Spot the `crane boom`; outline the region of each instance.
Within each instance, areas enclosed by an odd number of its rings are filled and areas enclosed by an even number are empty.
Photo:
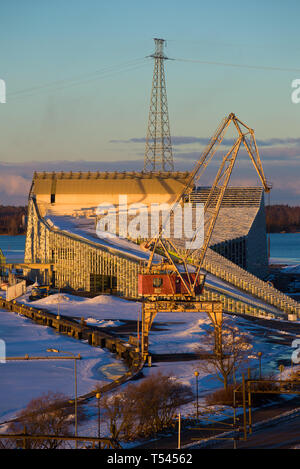
[[[146,270],[148,276],[155,268],[156,274],[160,267],[161,271],[168,270],[176,274],[182,285],[181,293],[193,297],[199,292],[199,281],[200,273],[219,213],[225,192],[229,182],[241,145],[243,144],[257,173],[265,191],[269,192],[271,188],[265,177],[258,150],[253,130],[231,113],[222,121],[191,172],[186,184],[176,198],[170,211],[165,218],[156,236],[147,243],[146,247],[152,249]],[[202,177],[210,162],[220,146],[231,123],[233,123],[238,135],[232,146],[223,157],[222,161],[204,206],[203,215],[207,226],[202,247],[198,249],[186,249],[184,253],[169,239],[163,239],[164,229],[177,206],[192,189],[198,180]],[[162,251],[164,256],[169,261],[168,268],[153,266],[154,253],[158,248]],[[192,258],[197,270],[192,273],[188,267]],[[178,267],[178,262],[184,266],[184,273]],[[192,241],[197,238],[197,230],[195,230]],[[174,285],[172,291],[174,296]]]

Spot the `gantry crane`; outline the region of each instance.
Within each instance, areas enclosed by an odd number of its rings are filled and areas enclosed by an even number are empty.
[[[217,332],[216,337],[220,336],[219,332],[222,324],[222,303],[215,301],[202,301],[200,296],[203,291],[205,280],[205,275],[201,273],[204,259],[213,233],[224,195],[230,179],[241,145],[245,147],[265,191],[269,192],[271,188],[265,177],[260,158],[253,130],[231,113],[221,123],[190,174],[187,183],[177,197],[154,238],[148,241],[145,247],[151,251],[148,263],[143,273],[139,274],[139,294],[143,300],[142,325],[142,353],[145,358],[148,352],[148,336],[154,318],[158,312],[170,312],[174,311],[191,312],[206,312],[211,319]],[[224,155],[216,176],[204,206],[203,215],[205,219],[205,232],[202,247],[197,249],[187,249],[182,252],[171,239],[164,238],[164,229],[178,206],[201,178],[220,146],[231,124],[237,132],[237,136],[232,146]],[[162,255],[162,261],[154,264],[154,255],[157,251]],[[216,350],[220,346],[218,337],[216,343]],[[198,236],[196,229],[192,241]]]

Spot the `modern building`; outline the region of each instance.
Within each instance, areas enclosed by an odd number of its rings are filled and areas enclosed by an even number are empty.
[[[27,273],[33,278],[37,278],[44,282],[49,282],[58,287],[68,287],[75,290],[109,292],[127,296],[137,297],[137,274],[149,256],[149,252],[143,252],[135,243],[122,239],[101,239],[96,235],[95,223],[97,219],[97,210],[100,204],[119,204],[119,197],[126,195],[128,204],[136,204],[167,203],[172,204],[185,186],[189,173],[172,172],[140,173],[135,172],[115,173],[104,172],[72,173],[59,172],[61,173],[35,173],[33,179],[29,195],[28,218],[25,252],[25,263],[52,264],[51,271],[42,272],[35,270]]]
[[[77,291],[112,292],[122,295],[137,297],[137,274],[150,255],[133,242],[118,237],[113,239],[101,238],[96,234],[97,210],[100,204],[111,204],[118,205],[120,196],[127,196],[127,204],[172,204],[185,187],[189,172],[157,172],[153,173],[133,172],[120,173],[116,172],[66,172],[50,173],[45,172],[34,174],[29,196],[28,221],[25,251],[25,263],[51,264],[51,268],[38,271],[33,269],[29,274],[33,279],[38,278],[44,282],[49,282],[58,287],[68,287]],[[262,277],[267,273],[267,250],[264,214],[263,191],[258,188],[229,188],[226,192],[212,239],[211,248],[250,272]],[[210,188],[199,188],[187,195],[191,202],[205,203]]]

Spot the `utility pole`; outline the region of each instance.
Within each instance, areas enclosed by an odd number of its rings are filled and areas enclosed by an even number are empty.
[[[146,144],[144,162],[144,171],[173,171],[174,167],[171,140],[167,99],[165,78],[164,63],[168,58],[164,53],[165,40],[161,39],[155,38],[155,52],[150,57],[155,58],[152,86]]]
[[[99,440],[98,444],[98,448],[101,449],[100,436],[101,435],[100,430],[100,405],[101,393],[99,392],[97,392],[96,395],[98,410],[98,436]]]
[[[246,401],[246,393],[245,376],[243,372],[242,375],[242,391],[243,409],[243,418],[244,436],[244,441],[248,440],[247,439],[247,420]]]
[[[176,449],[181,449],[181,413],[179,413],[178,416],[178,446],[177,444],[178,448]]]
[[[199,403],[198,396],[198,381],[199,373],[200,372],[196,371],[194,373],[196,380],[196,417],[198,421],[199,411],[199,406],[198,401]]]

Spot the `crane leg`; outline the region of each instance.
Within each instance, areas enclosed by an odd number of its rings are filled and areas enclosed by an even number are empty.
[[[223,317],[222,306],[220,302],[215,305],[217,310],[213,311],[208,311],[207,313],[213,324],[214,329],[215,345],[215,353],[217,354],[221,354],[222,352],[222,333]]]
[[[154,305],[143,302],[142,307],[142,320],[141,343],[141,351],[143,360],[147,360],[146,359],[148,355],[149,341],[149,333],[154,319],[158,312],[157,308]]]

